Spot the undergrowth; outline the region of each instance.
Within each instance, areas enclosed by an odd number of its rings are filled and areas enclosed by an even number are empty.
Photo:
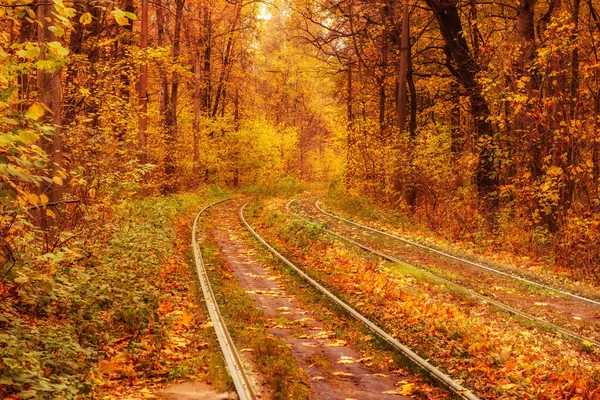
[[[442,247],[445,251],[456,253],[458,247],[460,252],[466,252],[475,257],[484,256],[494,263],[518,266],[523,272],[532,274],[538,278],[542,275],[551,275],[551,279],[586,281],[596,285],[600,282],[600,248],[597,244],[598,228],[599,224],[582,221],[574,221],[561,232],[552,235],[541,227],[532,227],[519,226],[519,219],[499,213],[497,228],[492,232],[481,222],[476,210],[462,209],[456,212],[425,217],[419,213],[411,213],[407,210],[397,209],[383,203],[378,203],[364,197],[349,194],[336,187],[332,187],[326,199],[321,202],[321,206],[347,218],[368,221],[367,225],[374,224],[402,231],[405,235],[427,241],[430,245]],[[462,214],[474,213],[467,217]],[[526,272],[523,265],[531,270]]]
[[[170,379],[168,353],[172,332],[181,332],[181,313],[171,314],[168,303],[184,297],[189,288],[168,286],[167,269],[177,276],[178,285],[191,281],[189,266],[184,259],[189,243],[189,231],[185,242],[187,247],[178,247],[175,217],[199,206],[222,193],[210,188],[203,196],[187,195],[124,202],[111,208],[113,216],[101,223],[92,214],[85,217],[92,222],[64,245],[48,251],[41,245],[31,248],[30,255],[19,260],[9,272],[0,277],[0,398],[68,398],[97,396],[99,387],[111,387],[115,381],[133,384],[143,378]]]

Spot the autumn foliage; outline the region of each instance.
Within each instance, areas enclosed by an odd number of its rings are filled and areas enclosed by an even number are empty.
[[[122,348],[160,339],[168,329],[163,320],[164,302],[149,278],[161,275],[156,269],[140,284],[128,271],[150,261],[142,255],[133,266],[124,248],[133,251],[118,230],[139,234],[133,247],[145,249],[144,240],[167,240],[150,236],[148,222],[153,217],[160,235],[174,233],[170,221],[186,207],[147,199],[216,186],[242,188],[251,194],[296,193],[301,182],[330,182],[330,193],[402,213],[411,224],[446,238],[532,258],[585,280],[600,281],[600,67],[598,52],[600,21],[598,0],[417,1],[295,0],[266,3],[238,0],[0,0],[0,355],[0,396],[34,397],[39,392],[69,396],[93,390],[90,377],[106,366],[109,379],[134,373],[109,364],[98,366],[105,347]],[[171,263],[165,254],[153,254],[152,268]],[[150,363],[156,349],[165,350],[157,344],[137,361]],[[115,330],[107,333],[101,327],[108,322]],[[151,216],[153,207],[163,207],[158,216]],[[142,211],[132,210],[134,200]],[[132,312],[129,303],[141,306]]]

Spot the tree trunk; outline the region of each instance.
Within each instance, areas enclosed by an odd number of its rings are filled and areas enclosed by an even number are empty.
[[[202,115],[202,62],[199,48],[196,53],[195,66],[194,109],[193,132],[193,168],[192,172],[194,185],[196,187],[199,181],[200,165],[199,136],[200,124],[200,119]]]
[[[409,37],[408,50],[408,62],[407,81],[409,90],[410,100],[410,111],[409,130],[409,134],[412,139],[416,138],[417,122],[417,102],[418,102],[416,89],[414,79],[413,73],[413,69],[410,39]]]
[[[165,159],[165,169],[166,181],[162,191],[165,193],[171,193],[176,189],[175,178],[175,147],[177,136],[177,111],[179,83],[179,75],[177,71],[173,71],[172,76],[170,100],[167,106],[165,117],[165,143],[168,150]],[[182,25],[183,11],[185,0],[176,0],[176,7],[174,29],[172,47],[172,56],[174,64],[177,64],[180,53],[181,29]]]
[[[202,106],[204,113],[208,116],[211,109],[211,105],[212,101],[211,96],[212,87],[211,76],[211,59],[212,37],[212,22],[211,13],[207,4],[207,0],[205,0],[203,7],[204,22],[203,41],[204,45],[203,66],[203,73],[204,89]]]
[[[450,90],[452,101],[452,107],[450,112],[451,132],[451,151],[454,155],[458,156],[462,153],[463,140],[461,132],[461,126],[460,122],[461,118],[460,111],[460,100],[459,85],[456,81],[451,83]]]
[[[159,67],[159,77],[160,81],[159,86],[159,109],[163,125],[165,120],[169,101],[169,89],[167,76],[164,64],[160,64]],[[167,22],[163,12],[163,5],[162,0],[156,0],[157,42],[159,48],[165,46],[165,31],[167,24]]]
[[[401,43],[398,70],[398,91],[397,114],[397,124],[400,135],[404,132],[406,123],[407,111],[407,83],[409,50],[409,38],[408,1],[405,0],[403,5]]]
[[[482,69],[471,53],[464,35],[464,30],[459,16],[456,2],[452,0],[426,0],[426,2],[433,11],[445,42],[445,48],[448,58],[447,67],[465,89],[470,99],[470,111],[474,121],[475,133],[474,131],[475,141],[478,145],[478,164],[475,178],[480,200],[493,209],[497,207],[497,200],[496,191],[498,184],[497,173],[495,163],[495,146],[493,138],[493,127],[489,120],[490,112],[488,104],[483,95],[481,86],[477,80],[477,76]]]
[[[377,79],[379,87],[379,129],[380,137],[383,141],[383,135],[385,130],[386,120],[385,116],[386,110],[386,81],[389,51],[389,47],[387,21],[387,14],[389,14],[388,5],[384,4],[381,8],[382,31],[381,36],[381,49],[382,55],[381,70],[381,74]]]
[[[47,154],[52,164],[51,169],[53,176],[62,165],[61,100],[61,89],[60,70],[52,72],[48,72],[40,68],[37,73],[37,81],[39,101],[44,104],[52,111],[52,115],[47,116],[44,122],[51,124],[54,128],[54,134],[49,138],[45,138],[41,139],[41,146]],[[37,7],[37,17],[39,22],[38,29],[38,40],[40,47],[40,60],[46,60],[48,52],[47,43],[59,40],[49,29],[53,16],[53,10],[54,6],[52,3],[40,2]],[[47,183],[42,183],[41,192],[47,196],[52,203],[61,201],[62,193],[60,186],[54,183]]]
[[[139,112],[138,121],[139,125],[138,140],[138,151],[140,164],[145,164],[148,162],[147,155],[147,137],[146,137],[148,122],[147,105],[148,107],[148,65],[145,60],[140,66],[140,74],[138,91],[139,101]],[[148,8],[149,7],[148,0],[142,0],[141,7],[141,21],[140,46],[143,51],[146,51],[148,44],[148,25],[149,21]]]

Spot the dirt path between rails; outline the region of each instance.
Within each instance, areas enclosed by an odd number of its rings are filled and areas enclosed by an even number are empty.
[[[510,306],[596,340],[600,340],[600,307],[590,303],[564,296],[552,291],[537,288],[507,277],[479,269],[479,268],[445,258],[400,242],[391,238],[356,227],[323,214],[314,206],[315,196],[307,196],[294,203],[294,209],[313,220],[327,224],[328,228],[360,243],[411,264],[423,267],[460,285],[470,288]]]
[[[267,329],[271,334],[282,339],[289,345],[294,356],[311,379],[311,397],[315,399],[340,400],[349,399],[409,399],[410,397],[384,393],[397,390],[397,381],[407,381],[406,377],[391,376],[368,367],[369,357],[363,357],[355,350],[336,338],[334,332],[324,330],[320,319],[286,292],[286,288],[279,282],[280,278],[273,268],[262,264],[255,256],[258,252],[249,242],[250,237],[239,220],[238,214],[242,201],[235,200],[215,207],[210,213],[212,236],[216,241],[224,258],[232,269],[234,275],[246,292],[250,294],[257,308],[262,309],[272,325]]]

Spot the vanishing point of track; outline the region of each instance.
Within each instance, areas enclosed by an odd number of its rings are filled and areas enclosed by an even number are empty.
[[[453,287],[462,291],[484,303],[489,304],[503,311],[539,325],[582,343],[587,342],[600,348],[600,342],[592,338],[586,337],[570,330],[557,325],[546,320],[532,315],[528,313],[507,305],[450,280],[417,265],[411,264],[409,265],[428,272],[432,275],[440,282],[449,287]],[[567,295],[596,304],[600,304],[596,301],[549,286],[533,282],[478,263],[473,262],[403,238],[359,224],[323,210],[318,204],[318,200],[314,203],[319,211],[331,217],[353,225],[359,228],[378,233],[418,247],[426,249],[452,259],[472,265],[479,266],[484,269],[494,271],[506,276]],[[404,263],[403,261],[390,255],[362,244],[350,238],[335,232],[329,229],[325,229],[327,233],[351,244],[369,253],[375,254],[379,257],[393,263]],[[290,206],[296,199],[291,199],[286,206],[288,212],[311,223],[314,222],[301,215],[291,211]]]

